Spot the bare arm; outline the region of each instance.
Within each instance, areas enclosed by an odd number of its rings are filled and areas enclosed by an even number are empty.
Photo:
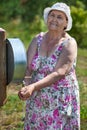
[[[28,48],[27,53],[27,64],[26,71],[24,79],[25,85],[29,85],[29,82],[31,78],[31,73],[32,73],[30,65],[34,56],[35,55],[37,46],[36,41],[37,43],[37,38],[35,37],[31,42]]]
[[[49,86],[57,81],[63,77],[67,74],[68,74],[73,64],[75,59],[77,56],[77,45],[74,39],[70,39],[66,45],[64,47],[61,54],[59,59],[57,63],[53,72],[41,80],[35,83],[34,82],[35,90],[38,90],[44,87],[45,87]]]
[[[29,85],[23,88],[20,93],[21,93],[20,98],[23,100],[25,100],[31,96],[34,91],[37,91],[43,88],[47,87],[51,85],[63,77],[67,74],[68,74],[70,70],[77,55],[77,45],[74,39],[70,39],[68,42],[63,48],[62,52],[58,61],[55,67],[53,72],[39,81],[35,83]]]

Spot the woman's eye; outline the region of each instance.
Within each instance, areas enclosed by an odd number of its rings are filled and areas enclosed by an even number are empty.
[[[57,16],[58,19],[62,19],[62,17],[61,16]]]
[[[53,14],[51,14],[48,16],[54,18],[54,17],[58,19],[62,19],[63,18],[59,15],[57,16]]]
[[[55,17],[54,14],[49,15],[52,17]]]

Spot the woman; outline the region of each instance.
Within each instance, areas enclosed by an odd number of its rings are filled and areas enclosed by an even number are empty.
[[[79,101],[79,89],[78,84],[75,73],[75,68],[77,53],[77,45],[75,39],[65,32],[70,30],[72,26],[72,19],[70,13],[70,9],[66,4],[58,2],[51,7],[45,9],[44,12],[44,19],[48,29],[48,32],[38,34],[32,41],[30,45],[27,53],[28,57],[27,61],[27,67],[25,79],[24,78],[25,83],[25,87],[24,87],[20,90],[18,94],[21,100],[27,100],[26,103],[26,112],[24,130],[79,130],[80,128]]]

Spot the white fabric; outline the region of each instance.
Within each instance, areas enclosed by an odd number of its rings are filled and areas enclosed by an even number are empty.
[[[72,18],[70,13],[70,9],[69,6],[64,3],[60,2],[59,2],[55,4],[51,7],[48,7],[44,9],[44,20],[47,25],[47,20],[49,12],[52,10],[56,10],[64,12],[68,19],[68,23],[67,26],[66,31],[69,31],[72,27]]]

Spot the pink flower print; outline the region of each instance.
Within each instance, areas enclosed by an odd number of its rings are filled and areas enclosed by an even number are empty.
[[[35,64],[33,62],[31,65],[32,70],[33,69],[35,68]]]
[[[35,60],[38,56],[38,52],[36,52],[35,56]]]
[[[42,103],[39,99],[35,99],[35,103],[38,108],[41,108],[42,107]]]
[[[48,95],[46,93],[42,93],[42,99],[48,99]]]
[[[61,117],[57,119],[59,120],[56,121],[56,128],[61,128],[62,124]]]
[[[35,122],[37,117],[36,113],[33,113],[31,120],[33,122]]]
[[[53,84],[53,88],[56,90],[58,90],[59,89],[58,84],[58,82],[56,82]]]
[[[27,130],[30,130],[30,126],[27,125]],[[25,130],[25,129],[24,128],[24,130]]]
[[[60,52],[62,48],[62,45],[60,45],[58,49]]]
[[[70,87],[69,81],[66,80],[65,77],[62,79],[61,78],[58,82],[60,86],[61,85],[64,87]]]
[[[45,124],[42,122],[41,121],[39,125],[40,129],[38,130],[45,130]]]
[[[65,130],[71,130],[71,129],[70,125],[66,125],[64,129]]]
[[[70,95],[66,95],[65,100],[65,102],[70,102],[71,100],[71,96]]]
[[[48,67],[47,65],[45,66],[41,69],[40,70],[41,73],[49,73],[50,71],[49,65]]]
[[[38,39],[40,40],[38,41],[39,43],[42,39],[42,35],[39,35]]]
[[[64,82],[64,86],[68,86],[68,81],[66,79]]]
[[[36,71],[39,67],[40,65],[40,61],[38,57],[36,60],[36,56],[32,61],[31,66],[30,64],[31,69]]]
[[[49,71],[49,67],[47,66],[45,66],[44,69],[45,72]]]
[[[72,100],[74,101],[75,100],[75,96],[73,94],[72,96]]]
[[[76,122],[78,121],[74,118],[70,121],[70,125],[71,123],[73,127],[74,126],[78,128],[79,124],[79,122]]]
[[[53,115],[54,119],[58,117],[59,115],[58,109],[56,109],[53,111]]]
[[[59,118],[57,119],[54,127],[55,130],[58,130],[59,127],[61,129],[62,124],[61,117],[57,117]]]
[[[53,53],[52,57],[55,61],[56,57]]]
[[[35,70],[36,66],[35,62],[36,64],[35,59],[33,59],[31,64],[30,65],[31,69],[34,70]]]
[[[73,101],[74,110],[77,110],[78,109],[77,102],[75,101]]]
[[[50,125],[52,124],[53,120],[51,116],[48,116],[47,120],[47,124]]]

